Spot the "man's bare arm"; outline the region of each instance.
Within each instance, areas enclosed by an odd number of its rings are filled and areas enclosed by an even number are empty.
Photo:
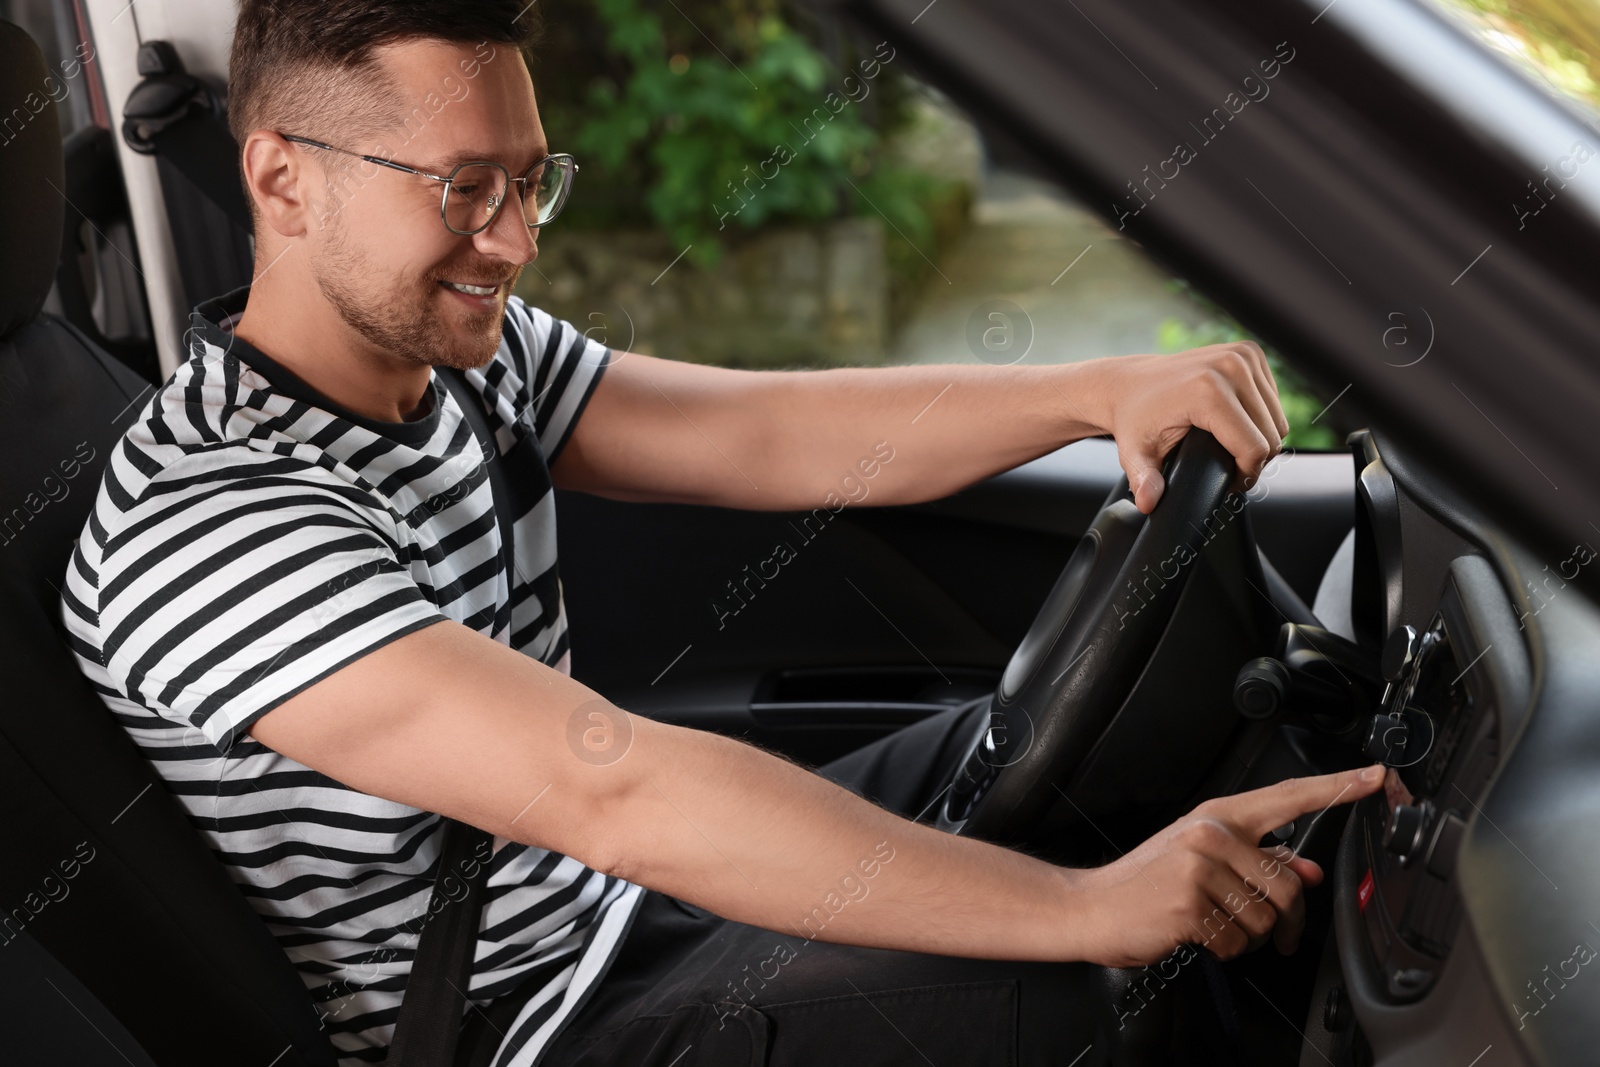
[[[1235,457],[1243,474],[1254,475],[1276,453],[1287,430],[1274,381],[1259,346],[1246,341],[1166,356],[1128,356],[1072,364],[1023,366],[937,365],[784,372],[733,370],[626,354],[606,372],[552,472],[556,484],[625,500],[700,503],[759,510],[804,510],[823,506],[829,495],[857,501],[855,486],[869,482],[872,504],[901,504],[937,499],[1086,436],[1113,433],[1141,509],[1149,511],[1162,491],[1160,460],[1192,425],[1211,430]]]
[[[1171,950],[1229,892],[1242,890],[1264,853],[1253,844],[1268,829],[1333,800],[1330,788],[1258,802],[1231,830],[1222,810],[1192,817],[1145,844],[1140,876],[1152,887],[1130,884],[1115,865],[1089,872],[1058,868],[1011,850],[939,832],[893,815],[786,761],[731,739],[626,715],[572,679],[455,623],[441,622],[392,642],[301,692],[257,721],[250,733],[262,743],[359,791],[454,817],[506,838],[571,855],[588,866],[678,897],[734,920],[829,941],[976,957],[1022,959],[1122,959],[1166,945],[1151,961]],[[1264,938],[1282,914],[1294,928],[1300,876],[1321,876],[1307,860],[1283,865],[1276,898],[1225,918],[1227,940],[1212,947],[1225,958]],[[613,747],[586,744],[584,731],[610,728]]]

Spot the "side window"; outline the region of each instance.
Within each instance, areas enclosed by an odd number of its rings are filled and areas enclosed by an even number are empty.
[[[908,60],[887,41],[852,35],[827,19],[741,0],[689,2],[679,10],[620,0],[551,25],[532,67],[543,123],[553,145],[578,157],[583,169],[562,219],[540,235],[540,261],[521,278],[520,295],[615,348],[726,366],[774,368],[921,363],[1061,363],[1119,354],[1175,352],[1249,336],[1226,313],[1154,262],[1116,223],[1004,153],[950,99],[913,77]],[[1344,435],[1330,423],[1339,415],[1270,350],[1296,448],[1338,448]]]

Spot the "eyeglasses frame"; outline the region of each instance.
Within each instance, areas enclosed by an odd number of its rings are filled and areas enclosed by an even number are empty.
[[[518,207],[525,198],[530,173],[539,167],[553,162],[562,167],[570,167],[571,172],[561,196],[548,217],[541,221],[524,221],[530,229],[543,227],[555,219],[565,205],[579,167],[572,155],[564,153],[545,156],[532,164],[519,177],[512,177],[507,168],[496,162],[487,160],[467,161],[457,164],[448,176],[443,176],[373,155],[363,154],[340,148],[304,136],[278,133],[287,141],[350,156],[378,165],[443,183],[444,187],[440,203],[440,218],[449,232],[461,236],[474,236],[492,225],[508,197],[503,197],[495,203],[488,218],[478,227],[469,231],[458,230],[448,223],[448,197],[457,174],[464,168],[471,166],[493,166],[504,175],[507,190],[513,182],[523,185]]]

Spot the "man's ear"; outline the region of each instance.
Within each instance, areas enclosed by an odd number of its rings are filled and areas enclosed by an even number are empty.
[[[261,222],[283,237],[302,237],[315,226],[314,205],[304,194],[308,179],[302,154],[280,135],[268,130],[255,130],[247,137],[242,150],[241,165],[244,182]]]

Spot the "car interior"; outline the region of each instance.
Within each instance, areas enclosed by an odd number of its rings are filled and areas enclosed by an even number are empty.
[[[821,0],[817,16],[894,43],[922,77],[970,109],[998,153],[1073,191],[1198,285],[1362,418],[1340,451],[1285,451],[1246,494],[1230,491],[1231,459],[1197,433],[1170,457],[1168,496],[1148,519],[1134,508],[1111,441],[1088,439],[927,505],[849,508],[813,531],[804,516],[624,502],[560,491],[557,506],[575,677],[631,712],[741,737],[814,766],[947,708],[987,703],[992,712],[961,769],[924,820],[1077,866],[1106,863],[1207,798],[1382,760],[1392,769],[1385,791],[1273,834],[1324,867],[1297,954],[1263,951],[1188,968],[1101,969],[1115,1064],[1593,1064],[1600,1037],[1600,984],[1580,972],[1600,944],[1600,868],[1593,847],[1600,738],[1600,620],[1589,570],[1600,534],[1593,478],[1600,185],[1579,169],[1537,219],[1505,208],[1545,166],[1600,135],[1593,118],[1529,81],[1424,0],[1293,2]],[[39,0],[0,11],[0,149],[8,195],[0,199],[0,656],[10,694],[0,707],[0,789],[7,801],[0,880],[0,1045],[7,1064],[191,1064],[332,1065],[334,1055],[296,971],[75,666],[59,615],[59,584],[108,455],[182,356],[189,306],[250,280],[248,224],[223,110],[231,5],[174,0]],[[1273,92],[1132,216],[1134,179],[1172,152],[1173,129],[1212,110],[1250,69],[1288,45],[1296,58]],[[1384,347],[1395,312],[1432,331],[1423,359]],[[775,579],[756,570],[779,541],[799,548]]]

